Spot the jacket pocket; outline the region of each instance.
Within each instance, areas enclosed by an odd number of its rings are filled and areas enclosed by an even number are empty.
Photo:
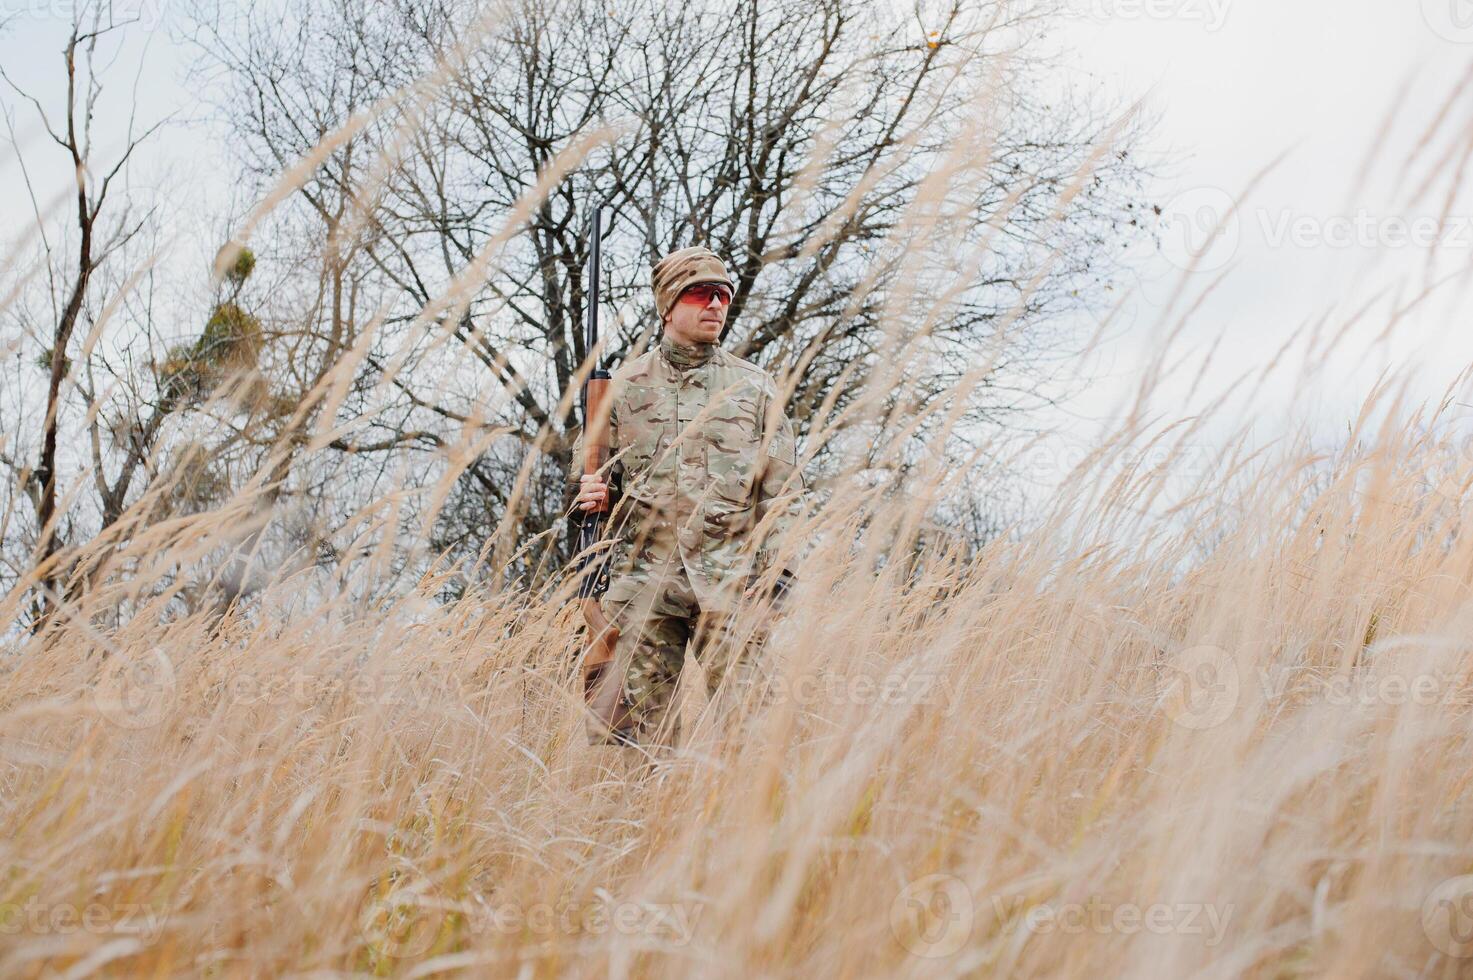
[[[669,450],[673,440],[675,392],[667,387],[629,384],[625,389],[619,417],[620,433],[626,477],[626,492],[643,499],[650,500],[669,491],[673,473],[673,457]]]
[[[713,504],[722,512],[731,513],[750,510],[755,501],[756,480],[759,473],[760,429],[759,420],[760,402],[758,390],[753,386],[742,384],[722,399],[704,426],[707,471],[710,478]]]

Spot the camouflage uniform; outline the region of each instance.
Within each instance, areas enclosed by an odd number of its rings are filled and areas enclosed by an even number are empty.
[[[601,606],[620,631],[620,654],[629,656],[625,682],[642,741],[667,737],[676,727],[667,710],[688,648],[700,659],[711,694],[734,663],[750,664],[765,635],[735,636],[732,612],[743,592],[771,569],[780,540],[797,515],[805,487],[797,466],[795,439],[772,378],[756,366],[710,343],[681,348],[667,338],[655,349],[624,363],[614,373],[611,386],[610,447],[613,466],[622,470],[622,495],[610,522],[616,542],[611,553],[611,581]],[[575,484],[581,473],[581,437],[569,481]]]

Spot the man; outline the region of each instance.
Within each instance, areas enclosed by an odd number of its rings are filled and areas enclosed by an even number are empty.
[[[776,561],[785,535],[801,508],[805,485],[797,466],[796,443],[775,382],[765,371],[719,347],[735,287],[722,260],[707,248],[696,246],[673,251],[654,266],[652,284],[664,331],[656,348],[619,366],[611,382],[610,455],[621,477],[622,501],[615,522],[609,586],[600,605],[619,632],[619,663],[627,663],[624,684],[639,743],[669,743],[678,728],[671,705],[677,679],[688,655],[694,655],[705,669],[708,693],[713,696],[734,665],[748,671],[766,631],[740,636],[733,613],[744,600],[781,602],[793,575]],[[576,506],[590,511],[610,494],[607,474],[582,475],[581,436],[569,480],[577,483]]]

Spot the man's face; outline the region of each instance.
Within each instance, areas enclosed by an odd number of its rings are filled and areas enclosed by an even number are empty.
[[[701,283],[689,287],[681,293],[665,317],[665,331],[673,342],[687,346],[697,343],[714,343],[718,341],[726,319],[732,295],[724,284]]]

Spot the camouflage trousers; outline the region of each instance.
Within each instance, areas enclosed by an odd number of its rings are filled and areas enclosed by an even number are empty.
[[[620,629],[619,660],[624,666],[625,691],[635,720],[634,739],[643,745],[674,745],[680,737],[680,720],[674,707],[677,684],[690,656],[695,658],[704,673],[708,707],[722,708],[737,702],[757,675],[760,653],[768,638],[767,627],[754,628],[749,618],[701,609],[684,568],[677,559],[654,569],[637,569],[613,580],[601,602],[604,613]]]

